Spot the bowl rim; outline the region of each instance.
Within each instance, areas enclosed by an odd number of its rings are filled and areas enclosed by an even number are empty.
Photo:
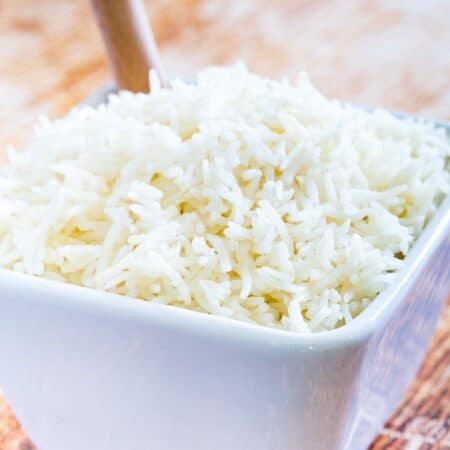
[[[108,313],[147,322],[157,322],[172,325],[179,329],[201,332],[209,335],[224,336],[256,343],[267,342],[300,346],[305,346],[309,349],[340,347],[366,341],[374,332],[383,328],[404,300],[408,291],[419,277],[437,247],[450,237],[450,194],[443,200],[432,218],[413,245],[396,277],[395,281],[382,292],[355,318],[349,323],[336,329],[307,334],[302,334],[261,325],[155,303],[131,297],[16,272],[0,267],[0,287],[5,286],[11,290],[20,288],[29,289],[47,294],[40,300],[56,306],[68,306],[81,310],[89,310],[103,314]],[[96,106],[104,102],[109,94],[113,92],[113,84],[108,84],[77,106]],[[450,136],[450,123],[395,111],[388,111],[399,117],[416,120],[424,120],[445,129]]]

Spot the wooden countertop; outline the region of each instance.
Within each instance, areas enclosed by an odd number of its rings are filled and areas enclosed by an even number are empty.
[[[415,112],[443,119],[450,119],[450,28],[448,24],[450,4],[447,0],[222,0],[148,0],[156,36],[162,48],[163,60],[170,74],[188,78],[204,65],[227,63],[243,58],[254,71],[274,76],[293,75],[301,69],[308,71],[315,84],[329,96],[351,100],[358,103]],[[0,0],[0,144],[12,143],[23,146],[30,138],[33,123],[39,113],[55,117],[62,114],[107,81],[108,74],[98,33],[91,18],[87,0]],[[426,361],[408,394],[370,449],[423,450],[450,449],[450,304],[441,320]],[[5,401],[0,394],[0,450],[29,450],[35,449],[15,420]]]

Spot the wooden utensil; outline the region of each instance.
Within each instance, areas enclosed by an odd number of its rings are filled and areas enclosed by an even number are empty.
[[[117,88],[129,90],[135,92],[148,92],[150,88],[149,83],[149,69],[155,69],[164,85],[165,79],[158,51],[142,0],[91,0],[93,8],[106,48]]]

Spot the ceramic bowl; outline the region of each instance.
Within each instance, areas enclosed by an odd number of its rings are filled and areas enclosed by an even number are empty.
[[[316,335],[304,336],[101,292],[6,271],[0,269],[0,385],[18,418],[40,450],[254,450],[361,450],[367,447],[388,417],[416,374],[450,289],[450,198],[447,198],[412,249],[394,284],[375,299],[363,313],[345,327]]]

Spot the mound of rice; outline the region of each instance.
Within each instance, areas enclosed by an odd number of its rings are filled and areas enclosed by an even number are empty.
[[[268,80],[249,73],[243,65],[226,68],[211,68],[199,73],[197,85],[175,81],[170,89],[161,89],[153,78],[151,95],[124,93],[110,96],[108,103],[95,109],[85,107],[56,122],[40,121],[35,142],[22,154],[9,149],[9,162],[0,175],[0,267],[151,301],[302,333],[328,330],[343,325],[360,313],[394,278],[406,254],[449,188],[449,175],[445,167],[450,145],[444,131],[426,123],[401,120],[384,111],[367,112],[323,98],[303,73],[296,84]]]

